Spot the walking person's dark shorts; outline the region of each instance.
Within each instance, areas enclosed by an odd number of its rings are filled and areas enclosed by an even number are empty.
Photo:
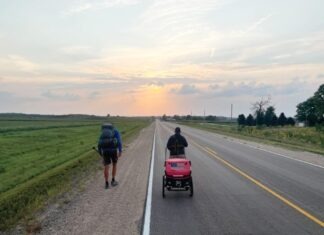
[[[116,150],[102,151],[103,161],[104,165],[109,165],[112,163],[110,162],[117,163],[118,160],[117,149]]]

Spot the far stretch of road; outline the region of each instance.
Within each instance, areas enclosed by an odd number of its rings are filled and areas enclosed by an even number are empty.
[[[186,151],[188,157],[192,162],[192,172],[194,183],[195,195],[191,199],[188,192],[166,192],[166,198],[162,198],[161,192],[164,169],[165,146],[168,138],[173,132],[175,125],[170,123],[156,121],[156,130],[154,158],[152,189],[151,211],[149,229],[150,234],[324,234],[324,168],[283,157],[234,142],[209,132],[181,126],[183,135],[187,138],[189,145]]]

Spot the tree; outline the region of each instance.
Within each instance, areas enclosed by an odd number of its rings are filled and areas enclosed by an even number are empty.
[[[271,126],[277,126],[278,124],[278,117],[276,115],[275,113],[271,120]]]
[[[297,112],[296,117],[298,121],[306,122],[306,124],[310,126],[314,126],[317,123],[324,123],[324,84],[322,84],[312,97],[309,98],[305,101],[297,105]]]
[[[192,119],[191,115],[187,115],[186,118],[186,120],[191,120]]]
[[[317,117],[318,121],[318,123],[324,123],[324,85],[323,83],[315,93],[314,96],[315,109],[315,113]]]
[[[246,119],[244,114],[240,114],[238,117],[238,125],[244,126],[246,123]]]
[[[287,125],[289,125],[294,126],[295,124],[295,120],[291,117],[290,116],[287,120]]]
[[[246,124],[249,126],[253,126],[255,121],[252,115],[250,113],[246,119]]]
[[[259,112],[256,114],[256,118],[255,121],[257,126],[261,126],[261,125],[265,124],[265,116],[264,112]]]
[[[256,118],[255,120],[257,125],[259,126],[264,124],[265,120],[264,121],[265,113],[265,107],[269,105],[271,100],[269,96],[267,99],[266,99],[262,97],[261,100],[258,101],[252,104],[252,106],[251,110],[253,111]]]
[[[180,116],[179,115],[175,115],[173,116],[174,120],[180,120]]]
[[[287,123],[287,119],[284,113],[282,112],[279,117],[278,120],[278,124],[282,126],[286,125]]]
[[[216,116],[208,115],[205,119],[206,121],[210,121],[211,122],[216,121],[217,117],[216,119]]]
[[[306,125],[314,126],[317,121],[316,113],[315,108],[315,101],[313,97],[312,97],[297,105],[297,112],[296,116],[297,120],[301,121],[306,122]]]
[[[256,101],[255,103],[252,103],[252,107],[251,109],[253,112],[256,117],[257,115],[257,113],[264,113],[265,111],[265,107],[269,105],[271,100],[271,98],[269,97],[266,99],[262,97],[260,101]]]
[[[269,106],[266,110],[264,120],[266,125],[268,126],[272,126],[273,122],[272,124],[273,117],[277,114],[275,114],[275,108],[273,106]]]
[[[168,120],[167,119],[167,118],[166,114],[163,114],[162,119],[164,121]]]

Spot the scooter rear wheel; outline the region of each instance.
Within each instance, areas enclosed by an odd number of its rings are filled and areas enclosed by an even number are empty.
[[[190,195],[188,196],[193,197],[194,193],[193,181],[191,177],[190,182]]]
[[[166,187],[165,183],[166,184],[165,180],[165,176],[163,176],[162,179],[162,197],[165,198],[165,185]]]

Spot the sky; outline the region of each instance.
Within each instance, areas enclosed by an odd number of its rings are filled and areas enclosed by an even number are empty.
[[[271,104],[275,106],[277,114],[284,112],[288,117],[296,114],[296,105],[311,96],[324,81],[324,2],[320,0],[129,0],[9,0],[0,0],[0,113],[13,112],[48,114],[66,114],[77,113],[103,115],[142,116],[148,115],[177,114],[207,115],[230,116],[230,108],[233,103],[233,116],[251,113],[251,103],[266,97],[271,97]]]

